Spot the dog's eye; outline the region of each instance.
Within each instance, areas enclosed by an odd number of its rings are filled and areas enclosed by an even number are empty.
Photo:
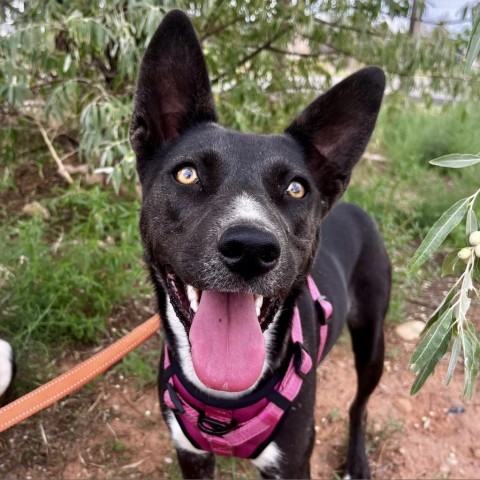
[[[180,183],[186,185],[191,185],[197,183],[199,180],[196,169],[190,166],[184,166],[177,171],[175,175],[176,180]]]
[[[304,197],[306,193],[306,190],[304,186],[298,181],[292,181],[289,185],[286,191],[287,194],[293,198],[298,199],[300,199]]]

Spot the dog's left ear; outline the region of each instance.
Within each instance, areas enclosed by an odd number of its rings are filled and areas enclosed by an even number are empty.
[[[130,140],[137,157],[139,170],[142,170],[146,158],[167,143],[175,140],[189,128],[201,122],[216,121],[216,113],[207,70],[202,51],[191,22],[186,14],[179,10],[173,10],[166,15],[149,43],[141,65],[135,93],[135,106],[130,129]]]
[[[385,74],[380,68],[374,66],[363,69],[348,77],[312,102],[292,123],[284,132],[295,138],[304,148],[308,165],[313,174],[326,205],[325,213],[344,192],[348,184],[353,167],[364,151],[374,128],[381,103],[385,86]]]

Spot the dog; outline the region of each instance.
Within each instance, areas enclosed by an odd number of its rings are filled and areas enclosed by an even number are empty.
[[[11,390],[12,383],[15,375],[15,364],[12,346],[6,341],[0,338],[0,406],[3,405],[8,401]]]
[[[379,67],[366,67],[336,85],[307,106],[281,135],[244,134],[219,125],[204,57],[189,17],[176,9],[166,15],[148,45],[142,61],[136,87],[130,137],[142,190],[140,226],[146,264],[157,296],[164,329],[164,344],[158,384],[162,412],[173,438],[184,478],[213,478],[216,454],[249,457],[264,478],[308,478],[315,433],[314,407],[317,388],[314,362],[327,356],[346,323],[351,333],[358,386],[349,414],[350,426],[345,478],[370,478],[365,448],[366,405],[382,374],[384,353],[383,323],[389,300],[392,273],[389,260],[375,222],[359,207],[337,202],[348,185],[352,169],[361,156],[374,129],[385,86],[385,75]]]

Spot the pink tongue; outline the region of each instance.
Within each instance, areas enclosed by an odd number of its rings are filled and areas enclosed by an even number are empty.
[[[252,386],[258,379],[262,370],[266,354],[264,338],[256,315],[253,295],[241,292],[235,293],[225,293],[214,291],[203,291],[198,309],[194,317],[190,330],[189,336],[194,370],[201,382],[206,386],[213,389],[234,392],[242,391]]]

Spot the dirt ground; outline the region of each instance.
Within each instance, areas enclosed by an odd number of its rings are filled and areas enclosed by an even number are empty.
[[[156,391],[154,385],[140,388],[134,378],[124,378],[117,369],[109,372],[101,378],[58,404],[2,434],[0,438],[0,477],[4,479],[97,479],[130,478],[135,479],[180,478],[175,455],[166,427],[160,417]],[[443,386],[446,370],[446,361],[442,362],[434,376],[417,396],[411,398],[408,394],[414,375],[406,370],[414,346],[399,339],[391,327],[387,327],[387,344],[384,376],[369,405],[368,435],[368,453],[375,478],[480,478],[480,402],[478,394],[471,404],[461,404],[462,376],[456,375],[448,389]],[[348,406],[354,396],[355,380],[352,357],[348,337],[344,336],[318,370],[318,386],[316,412],[316,445],[311,461],[312,477],[317,478],[333,478],[345,457]],[[247,461],[221,460],[217,474],[218,478],[252,478],[257,474]],[[125,328],[125,316],[134,324],[149,311],[143,306],[130,305],[119,312],[120,318],[112,318],[112,328]],[[62,360],[62,368],[66,368],[79,358],[88,357],[93,352],[78,352]],[[158,352],[160,339],[153,338],[142,348]],[[421,308],[412,303],[408,309],[414,312],[410,318],[422,316]]]

